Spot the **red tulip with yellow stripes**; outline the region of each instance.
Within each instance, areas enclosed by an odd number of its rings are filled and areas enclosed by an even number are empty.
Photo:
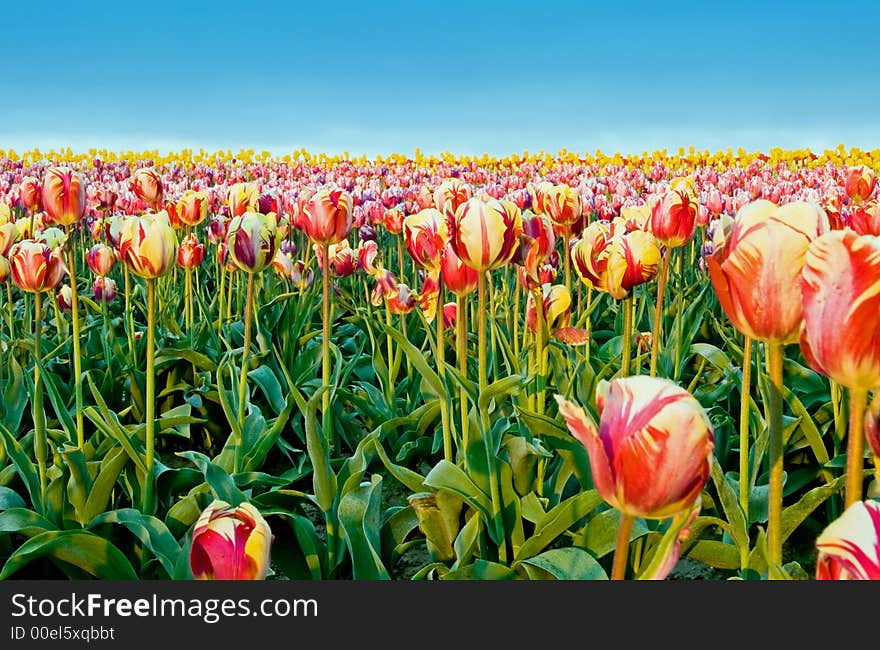
[[[321,188],[311,195],[305,207],[305,215],[302,222],[302,227],[309,239],[316,244],[328,246],[348,237],[353,225],[352,208],[352,199],[350,193],[337,188]]]
[[[403,221],[403,231],[405,243],[408,251],[411,256],[419,266],[430,271],[436,271],[440,268],[442,254],[449,240],[449,236],[445,217],[438,209],[428,208],[406,217]]]
[[[204,221],[207,216],[208,206],[208,195],[204,192],[188,190],[182,195],[177,204],[177,213],[178,217],[183,224],[193,227],[198,225]]]
[[[63,167],[53,167],[46,171],[43,181],[42,190],[42,207],[54,224],[66,227],[77,223],[83,216],[86,206],[85,182],[80,174],[72,169]]]
[[[194,578],[198,580],[264,580],[270,567],[270,556],[273,536],[269,526],[259,511],[249,503],[245,502],[235,507],[222,500],[215,500],[201,513],[193,529],[190,553],[190,567]]]
[[[826,527],[815,543],[818,554],[816,565],[816,580],[880,580],[880,503],[873,501],[857,501],[848,507],[842,515]]]
[[[162,203],[164,191],[162,178],[155,168],[151,167],[146,167],[137,170],[130,179],[130,187],[133,193],[141,200],[150,206],[155,209]]]
[[[459,206],[450,225],[450,238],[454,251],[464,264],[477,271],[485,271],[499,268],[509,263],[519,244],[519,239],[522,232],[522,213],[512,202],[493,199],[486,201],[473,198]]]

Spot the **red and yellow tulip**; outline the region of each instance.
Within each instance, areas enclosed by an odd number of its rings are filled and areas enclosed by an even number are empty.
[[[246,501],[235,508],[222,500],[215,500],[202,512],[193,529],[190,556],[190,566],[194,577],[198,580],[263,580],[268,572],[273,535],[270,528],[258,510]]]

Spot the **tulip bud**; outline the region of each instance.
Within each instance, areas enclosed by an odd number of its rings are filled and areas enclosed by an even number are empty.
[[[245,502],[236,507],[220,500],[214,500],[201,514],[193,529],[190,556],[190,565],[194,578],[201,580],[263,580],[268,572],[273,535],[266,521],[255,507]]]
[[[305,262],[301,260],[298,260],[293,263],[293,266],[290,272],[290,281],[293,287],[297,288],[299,291],[303,291],[312,285],[314,280],[314,273],[312,269],[306,267]]]
[[[69,226],[79,221],[83,216],[86,206],[85,184],[80,174],[69,168],[53,167],[46,171],[43,181],[42,190],[42,200],[43,208],[53,222],[61,226]]]
[[[198,239],[194,233],[189,235],[180,243],[177,254],[177,264],[183,268],[194,268],[201,265],[205,256],[205,247]]]
[[[880,580],[880,503],[873,501],[857,501],[848,507],[840,517],[828,525],[816,541],[818,556],[816,566],[816,580]]]
[[[277,222],[274,214],[265,215],[255,212],[246,212],[241,216],[233,217],[227,232],[226,241],[232,260],[238,268],[250,272],[259,272],[263,270],[273,261],[278,245]]]
[[[103,276],[98,276],[93,283],[93,295],[96,302],[102,303],[110,303],[115,299],[117,292],[117,286],[115,281],[111,278]]]
[[[42,198],[42,185],[38,179],[31,177],[25,177],[20,184],[21,201],[27,211],[32,213],[40,210]]]
[[[67,271],[60,248],[51,249],[44,243],[32,240],[24,240],[14,245],[10,251],[9,259],[13,281],[20,290],[27,292],[34,293],[52,290],[59,284],[63,276]]]
[[[331,245],[347,238],[352,226],[352,199],[349,193],[339,189],[321,188],[312,195],[306,206],[306,216],[303,223],[303,230],[312,242],[321,245]]]
[[[66,284],[61,286],[57,294],[57,300],[59,308],[62,312],[69,312],[72,307],[72,291],[69,285]]]
[[[408,252],[416,263],[421,267],[436,272],[440,266],[442,253],[449,239],[446,221],[442,214],[434,208],[428,208],[406,217],[403,223],[404,238]]]
[[[125,219],[121,226],[119,247],[120,257],[134,274],[146,279],[154,279],[163,275],[170,271],[176,259],[178,244],[177,238],[165,211]]]
[[[113,250],[109,246],[99,243],[91,247],[86,256],[87,263],[92,272],[99,276],[107,276],[112,270],[116,260]]]
[[[556,238],[551,221],[546,215],[533,213],[528,210],[523,216],[523,226],[519,244],[513,260],[516,264],[520,265],[523,271],[520,277],[523,284],[527,289],[536,289],[544,283],[541,281],[542,267],[555,247]]]
[[[559,409],[570,431],[587,448],[595,488],[606,502],[629,516],[660,519],[677,514],[692,507],[709,478],[714,442],[713,430],[705,410],[693,396],[670,380],[644,376],[635,376],[600,382],[597,391],[597,404],[600,420],[598,429],[582,408],[557,395]]]
[[[456,254],[450,241],[445,247],[441,261],[441,276],[445,287],[459,297],[464,297],[477,289],[479,277],[478,271],[466,266]]]
[[[207,215],[208,205],[208,198],[206,192],[198,192],[191,190],[187,190],[183,195],[177,204],[177,216],[183,224],[190,226],[196,226],[203,222]]]
[[[131,178],[130,183],[130,188],[137,198],[154,208],[158,207],[162,202],[163,198],[163,185],[161,177],[155,168],[151,167],[138,169]]]

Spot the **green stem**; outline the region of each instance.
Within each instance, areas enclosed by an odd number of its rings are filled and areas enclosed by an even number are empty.
[[[675,322],[676,328],[676,338],[674,368],[674,377],[677,382],[679,377],[682,352],[681,348],[683,335],[683,309],[682,300],[685,289],[684,266],[684,259],[685,253],[683,248],[680,248],[678,257],[679,265],[679,286],[675,297],[676,305],[676,318]]]
[[[438,277],[438,301],[435,315],[436,321],[436,359],[438,375],[441,381],[444,381],[445,372],[444,363],[445,355],[443,298],[444,290],[442,277]],[[448,398],[444,389],[440,394],[441,422],[443,434],[444,454],[444,459],[451,462],[453,458],[452,449],[452,436],[450,418],[448,406]]]
[[[133,317],[131,305],[131,290],[130,275],[127,264],[123,266],[125,296],[125,322],[128,341],[131,365],[134,366],[135,362],[134,341],[134,330]]]
[[[751,358],[752,340],[751,336],[745,336],[743,352],[740,412],[739,443],[739,503],[748,522],[749,498],[749,423],[751,376]]]
[[[185,314],[185,321],[187,333],[189,333],[193,325],[193,312],[192,307],[193,303],[192,292],[192,283],[191,270],[188,266],[184,271],[185,277],[185,302],[184,306]]]
[[[465,298],[462,296],[457,296],[457,320],[456,324],[457,328],[457,353],[459,369],[463,377],[467,377],[467,314]],[[468,442],[468,413],[467,394],[465,388],[461,386],[460,391],[461,435],[461,453],[464,454],[467,448]]]
[[[73,336],[73,350],[76,420],[76,443],[79,450],[83,449],[84,441],[83,400],[82,373],[82,364],[81,343],[79,333],[78,295],[75,268],[75,255],[72,245],[68,250],[68,259],[71,294],[71,303]],[[72,237],[68,226],[67,231],[68,238]]]
[[[246,415],[247,389],[247,381],[249,354],[251,342],[251,326],[253,303],[254,273],[248,272],[246,300],[244,319],[244,339],[242,357],[242,365],[239,379],[238,394],[238,419],[241,435],[236,442],[234,457],[234,473],[242,472],[243,448],[243,438]]]
[[[657,300],[655,307],[655,311],[652,338],[651,347],[650,372],[650,377],[656,377],[660,338],[662,331],[663,303],[668,276],[669,260],[668,261],[669,250],[667,249],[666,253],[661,257],[658,277]]]
[[[867,395],[867,389],[859,388],[849,388],[850,397],[849,424],[847,451],[845,507],[847,507],[862,499],[863,484],[864,442],[865,444],[864,423]]]
[[[620,523],[617,534],[611,579],[614,580],[624,580],[626,570],[630,539],[634,521],[633,516],[621,513]]]
[[[141,511],[145,514],[150,514],[152,507],[154,451],[155,439],[155,370],[154,365],[155,343],[155,307],[156,279],[146,279],[147,303],[146,359],[146,463],[146,474],[144,482],[143,500]]]
[[[767,538],[767,547],[768,563],[782,565],[782,529],[783,468],[782,409],[781,399],[783,380],[783,345],[778,342],[768,342],[766,364],[769,377],[767,415],[769,426],[769,455],[770,469]]]
[[[225,267],[221,267],[218,261],[217,266],[220,279],[218,296],[219,302],[219,307],[217,323],[218,334],[221,330],[223,321],[224,307],[224,301],[226,277],[226,272]]]
[[[40,486],[40,507],[44,515],[47,509],[46,501],[47,485],[47,440],[45,426],[45,414],[43,408],[43,395],[41,375],[39,365],[41,361],[41,323],[42,319],[41,294],[36,291],[35,298],[34,315],[35,319],[34,340],[34,394],[32,403],[33,409],[34,431],[34,451],[38,466]]]
[[[386,336],[388,379],[385,385],[386,398],[386,402],[390,408],[394,411],[394,384],[396,376],[394,358],[394,353],[393,340],[390,333],[390,329],[392,326],[392,314],[388,302],[387,297],[385,300],[385,318],[386,324],[389,329]]]
[[[330,343],[331,330],[330,315],[331,302],[330,282],[329,245],[323,244],[323,250],[324,268],[322,276],[322,380],[325,391],[322,396],[322,434],[331,451],[333,447],[333,441],[332,420],[330,412]]]
[[[8,301],[7,308],[8,326],[9,330],[10,340],[14,340],[13,312],[12,285],[11,280],[7,280],[7,297]]]
[[[514,355],[518,365],[520,352],[519,331],[519,323],[520,283],[515,272],[514,274],[514,289],[513,298],[512,319],[511,327]]]
[[[621,377],[627,377],[630,373],[630,368],[632,341],[633,324],[632,303],[632,295],[623,300],[622,307],[624,311],[622,355],[621,364]]]
[[[538,414],[543,415],[545,407],[545,387],[547,380],[546,376],[547,370],[547,361],[545,332],[547,328],[544,310],[543,293],[543,289],[539,287],[533,294],[536,317],[536,329],[535,333],[536,339],[537,369],[537,378],[538,384],[536,402],[536,410]]]

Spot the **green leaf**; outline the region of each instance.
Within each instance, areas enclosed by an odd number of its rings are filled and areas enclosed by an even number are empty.
[[[423,484],[433,488],[446,490],[456,494],[478,510],[489,522],[492,518],[492,509],[490,497],[476,485],[461,468],[446,460],[441,460],[429,473]]]
[[[517,577],[516,571],[501,564],[480,559],[471,564],[449,572],[441,578],[445,580],[515,580]]]
[[[525,568],[530,580],[547,579],[570,580],[608,580],[607,574],[595,558],[583,549],[574,547],[567,547],[547,551],[523,561],[519,564]]]
[[[317,409],[326,387],[322,387],[315,392],[308,402],[304,413],[307,451],[313,467],[313,490],[318,504],[324,513],[331,513],[336,497],[337,491],[337,479],[330,466],[328,442],[323,438],[316,425],[317,421]]]
[[[33,511],[25,508],[10,508],[0,514],[0,535],[14,533],[23,535],[27,537],[32,537],[46,531],[55,530],[56,526],[40,515]]]
[[[0,435],[3,439],[6,451],[18,473],[24,483],[30,497],[32,505],[37,509],[42,511],[40,479],[36,469],[29,456],[15,438],[4,425],[0,425]]]
[[[533,536],[527,539],[517,554],[516,559],[522,561],[539,553],[557,538],[574,525],[593,511],[603,502],[597,491],[591,490],[573,496],[566,499],[553,508],[536,524]]]
[[[719,569],[725,569],[734,570],[740,568],[741,560],[739,551],[736,546],[722,542],[713,540],[700,540],[687,552],[687,557]]]
[[[589,521],[584,532],[583,539],[584,546],[597,557],[601,558],[612,552],[615,548],[618,530],[620,526],[620,512],[614,509],[610,509],[598,514]],[[650,532],[641,518],[635,518],[630,536],[630,543]]]
[[[207,483],[215,497],[228,503],[232,506],[236,506],[248,500],[247,496],[237,488],[232,478],[223,468],[211,462],[209,458],[203,454],[193,451],[183,451],[175,454],[191,461],[203,474]]]
[[[103,513],[94,518],[86,527],[93,529],[103,524],[118,524],[123,526],[133,533],[153,554],[160,563],[170,578],[174,576],[174,566],[180,552],[180,546],[162,521],[149,515],[145,515],[134,509],[126,508]]]
[[[381,327],[392,337],[404,352],[421,378],[429,383],[434,395],[440,396],[446,393],[442,381],[435,371],[422,354],[403,334],[394,328],[380,322]]]
[[[4,486],[0,488],[0,511],[3,511],[15,508],[25,508],[26,505],[23,499],[15,491],[10,488]]]
[[[6,579],[35,559],[44,557],[74,566],[100,579],[109,580],[137,580],[137,575],[128,560],[119,549],[105,539],[87,531],[75,530],[49,531],[34,536],[19,547],[8,559],[0,572],[0,580]]]
[[[717,458],[712,454],[711,475],[720,499],[726,518],[730,525],[729,532],[737,547],[741,551],[749,548],[748,526],[736,494],[724,475]]]
[[[381,524],[381,494],[382,476],[374,475],[369,483],[363,483],[357,488],[350,490],[341,497],[339,505],[339,519],[352,559],[353,579],[388,580],[390,577],[381,559],[381,542],[379,533]]]
[[[115,447],[102,460],[99,472],[88,495],[84,513],[84,521],[91,521],[96,516],[107,509],[114,488],[120,473],[130,459],[122,447]]]

